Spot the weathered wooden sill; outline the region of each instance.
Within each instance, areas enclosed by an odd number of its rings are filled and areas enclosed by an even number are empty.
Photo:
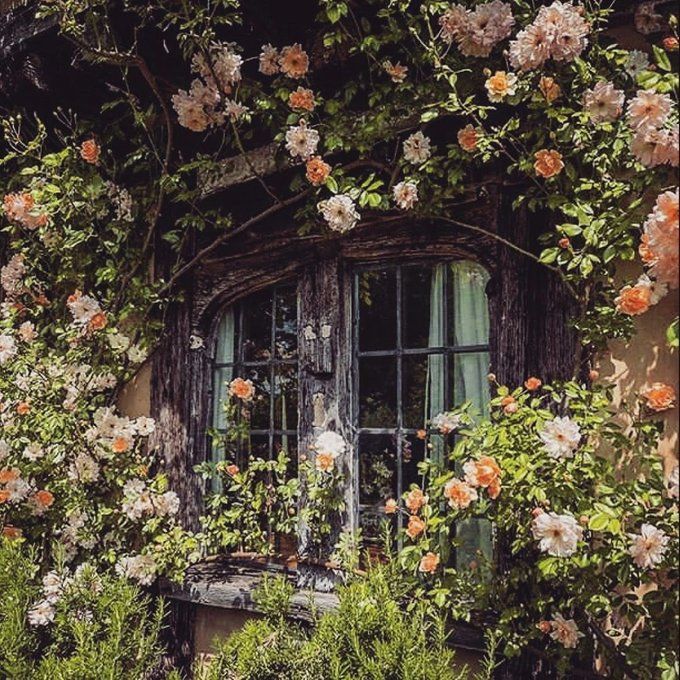
[[[180,586],[163,579],[160,583],[160,593],[171,599],[218,608],[249,611],[255,613],[260,611],[252,596],[265,574],[285,576],[296,588],[291,604],[291,619],[312,622],[314,612],[321,614],[336,610],[338,603],[337,594],[330,592],[323,592],[297,587],[298,573],[296,569],[273,563],[264,564],[256,560],[242,559],[231,559],[225,557],[197,564],[189,568],[184,582]],[[479,626],[457,622],[452,626],[449,642],[452,647],[477,652],[484,652],[483,632]]]

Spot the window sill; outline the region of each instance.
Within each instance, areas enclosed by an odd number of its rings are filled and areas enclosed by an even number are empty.
[[[298,570],[273,563],[265,564],[252,560],[222,557],[194,565],[188,569],[185,580],[180,586],[163,579],[160,584],[161,594],[178,601],[231,610],[238,610],[261,613],[252,596],[265,574],[285,576],[296,588],[291,603],[291,618],[307,622],[313,621],[312,609],[317,615],[334,611],[338,604],[337,594],[298,587]],[[484,652],[484,640],[482,628],[472,624],[456,623],[451,628],[449,643],[454,648],[476,652]]]

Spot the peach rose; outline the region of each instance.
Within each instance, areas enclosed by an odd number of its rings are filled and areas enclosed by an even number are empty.
[[[470,123],[467,126],[458,131],[457,136],[458,144],[467,152],[471,152],[476,149],[479,138],[479,133]]]
[[[4,468],[0,470],[0,484],[6,484],[19,478],[19,471],[15,468]]]
[[[107,318],[105,312],[98,312],[91,318],[88,324],[90,330],[94,331],[101,330],[106,327],[107,323]]]
[[[676,395],[674,388],[671,386],[660,382],[656,382],[647,388],[641,391],[641,395],[646,401],[646,405],[651,409],[658,412],[670,409],[674,406]]]
[[[419,440],[425,440],[427,437],[427,431],[423,429],[421,429],[417,431],[416,436]]]
[[[514,95],[516,91],[517,77],[514,73],[507,73],[503,71],[497,71],[489,77],[485,83],[485,87],[490,101],[495,102],[502,102],[505,97]]]
[[[503,409],[506,415],[510,415],[517,412],[519,409],[519,405],[518,403],[513,401],[505,406]]]
[[[10,497],[10,492],[6,490],[0,490],[0,504],[4,503],[8,501]]]
[[[566,237],[562,237],[558,242],[558,246],[561,248],[565,250],[569,248],[571,244],[570,239]]]
[[[23,534],[21,529],[10,525],[8,525],[3,527],[2,532],[2,536],[9,539],[14,539],[21,538]]]
[[[473,500],[477,500],[478,496],[476,490],[464,481],[456,478],[448,481],[444,487],[444,496],[448,499],[449,504],[452,508],[461,509],[467,508]]]
[[[31,408],[30,409],[30,404],[27,402],[21,402],[17,405],[16,410],[17,414],[21,415],[25,415],[30,412]]]
[[[629,315],[639,315],[644,313],[650,308],[652,292],[650,286],[639,286],[626,286],[620,290],[619,296],[615,299],[616,309],[620,312]]]
[[[529,377],[524,384],[525,388],[530,391],[535,391],[539,389],[542,385],[542,381],[538,378],[534,377]]]
[[[516,401],[514,397],[515,396],[509,395],[504,397],[503,397],[501,401],[501,406],[505,407],[506,406],[515,402]]]
[[[125,437],[121,437],[119,436],[114,439],[111,446],[113,452],[118,453],[122,453],[126,451],[130,448],[130,444],[129,440]]]
[[[491,499],[496,499],[500,494],[502,486],[500,479],[497,478],[490,483],[487,489],[488,494]]]
[[[234,476],[240,472],[239,466],[235,464],[229,464],[225,469],[227,473],[228,474],[233,477]]]
[[[333,455],[329,453],[325,452],[318,452],[315,457],[315,465],[317,469],[323,472],[328,472],[334,469],[334,465],[335,459]]]
[[[36,503],[40,506],[46,508],[51,506],[54,502],[54,495],[50,491],[44,490],[39,490],[34,496]]]
[[[408,494],[405,502],[406,506],[412,513],[416,513],[427,503],[428,499],[419,488],[411,490]]]
[[[552,77],[542,76],[539,82],[539,88],[543,96],[548,103],[551,103],[560,97],[561,89],[559,85]]]
[[[657,258],[652,249],[649,245],[649,235],[645,232],[641,237],[641,241],[638,250],[640,256],[643,262],[648,265],[654,264]]]
[[[673,52],[677,52],[679,49],[679,43],[678,39],[674,36],[669,36],[664,38],[662,42],[663,46],[666,51]]]
[[[297,79],[301,78],[307,73],[309,66],[309,59],[307,54],[302,48],[300,44],[297,43],[291,46],[287,46],[282,49],[279,59],[279,65],[284,74],[292,78]]]
[[[325,182],[329,175],[332,167],[320,157],[316,156],[308,160],[306,164],[306,177],[311,184],[315,186],[320,186]]]
[[[385,503],[384,510],[386,514],[393,514],[397,512],[398,508],[398,504],[395,499],[389,498]]]
[[[316,105],[313,91],[307,88],[299,87],[296,90],[290,93],[288,102],[290,107],[294,109],[309,111],[309,112],[313,111]]]
[[[600,372],[594,369],[590,369],[588,376],[590,381],[594,382],[599,379],[600,374],[598,373]]]
[[[406,534],[413,540],[423,532],[425,528],[426,524],[419,516],[415,515],[410,515],[408,523],[406,530]]]
[[[535,159],[534,168],[537,175],[547,179],[557,175],[561,172],[564,167],[561,154],[555,150],[542,149],[534,154]]]
[[[488,487],[500,479],[501,469],[493,457],[487,456],[483,456],[478,460],[470,460],[465,463],[463,467],[466,482],[474,487],[480,486],[483,487]]]
[[[439,556],[436,554],[431,552],[427,552],[422,558],[419,565],[419,571],[425,573],[433,573],[437,570],[440,560]]]
[[[547,634],[551,632],[552,628],[551,622],[543,620],[536,624],[536,626],[542,633]]]
[[[252,381],[237,377],[230,382],[228,392],[230,396],[234,396],[245,402],[251,402],[254,396],[255,390]]]
[[[94,164],[98,163],[101,151],[100,147],[94,139],[90,139],[82,142],[80,149],[80,155],[87,163]]]

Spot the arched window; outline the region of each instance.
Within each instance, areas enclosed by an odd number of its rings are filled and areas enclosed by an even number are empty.
[[[297,315],[297,300],[295,283],[274,287],[247,297],[223,311],[218,327],[213,378],[212,427],[216,432],[225,433],[227,425],[224,409],[229,383],[236,377],[252,380],[256,395],[250,411],[250,438],[238,451],[238,464],[245,465],[251,456],[272,459],[283,449],[294,462],[297,457],[298,402]],[[225,452],[220,440],[216,438],[212,456],[215,461],[224,460]]]
[[[321,310],[312,305],[308,310],[330,328],[345,328],[351,322],[350,342],[337,350],[344,356],[331,358],[332,371],[350,375],[337,402],[347,413],[335,413],[341,422],[350,424],[343,433],[352,443],[353,458],[349,463],[347,484],[355,490],[347,496],[355,499],[351,517],[358,517],[365,539],[377,539],[386,498],[398,498],[413,484],[420,484],[418,465],[428,455],[442,460],[452,442],[428,428],[435,416],[469,400],[483,413],[488,398],[489,346],[489,315],[486,291],[489,275],[481,265],[467,260],[428,261],[345,266],[345,275],[326,277],[316,288],[325,299],[350,300],[351,321],[338,302]],[[212,428],[223,434],[227,427],[223,407],[230,381],[237,376],[252,380],[257,395],[250,411],[250,435],[238,452],[238,465],[246,465],[250,457],[269,459],[284,451],[295,465],[299,436],[314,439],[311,432],[298,432],[298,423],[316,424],[317,414],[301,419],[297,408],[305,391],[300,383],[312,371],[313,379],[328,380],[328,370],[298,366],[298,350],[318,336],[305,317],[298,329],[298,286],[288,282],[246,297],[224,310],[218,325],[213,373]],[[490,548],[490,528],[472,521],[457,530],[464,546],[457,557],[468,561],[473,550]],[[213,460],[223,460],[226,454],[218,437],[212,451]],[[306,392],[318,397],[319,382]],[[334,295],[326,295],[328,286],[339,286]]]

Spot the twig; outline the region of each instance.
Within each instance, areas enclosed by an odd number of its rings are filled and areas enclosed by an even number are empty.
[[[541,261],[540,258],[530,251],[526,250],[495,233],[485,229],[477,225],[473,225],[440,215],[431,216],[431,219],[448,223],[483,234],[501,243],[507,247],[529,258],[554,272],[559,275],[563,282],[574,298],[578,300],[579,296],[576,290],[571,283],[565,276],[561,269]]]

